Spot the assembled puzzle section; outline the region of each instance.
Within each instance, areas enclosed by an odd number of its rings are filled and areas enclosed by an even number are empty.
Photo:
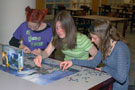
[[[60,67],[59,69],[59,64],[56,64],[56,63],[52,61],[53,62],[49,62],[45,60],[42,60],[42,64],[41,65],[42,67],[41,68],[36,66],[33,61],[36,56],[37,55],[29,54],[24,53],[24,68],[27,69],[25,68],[29,69],[28,68],[32,70],[35,70],[35,72],[30,74],[30,75],[38,73],[39,74],[43,74],[41,75],[48,74],[49,74],[60,70],[61,72]],[[69,71],[70,73],[70,70],[73,71],[70,69],[64,71]]]
[[[0,70],[2,70],[9,73],[14,75],[18,77],[20,77],[24,79],[33,82],[31,83],[35,83],[41,85],[43,85],[44,86],[56,81],[71,75],[76,73],[80,71],[75,69],[70,68],[66,70],[63,72],[59,67],[59,65],[56,60],[50,60],[52,59],[44,60],[42,62],[42,67],[38,67],[34,64],[33,60],[36,56],[32,54],[28,54],[24,53],[23,56],[24,60],[24,64],[23,69],[21,72],[17,72],[17,71],[11,68],[5,68],[4,66],[0,66]]]
[[[7,45],[1,45],[1,51],[2,49],[1,53],[2,59],[1,58],[2,62],[1,60],[2,66],[6,66],[5,67],[14,69],[20,71],[23,69],[23,50],[17,48]]]

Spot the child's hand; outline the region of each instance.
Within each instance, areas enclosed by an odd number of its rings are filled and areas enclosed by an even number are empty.
[[[96,70],[101,71],[102,68],[101,67],[99,68],[95,68]]]
[[[60,70],[61,68],[63,72],[65,70],[72,66],[72,61],[63,61],[65,62],[61,62],[60,65]]]
[[[37,49],[36,49],[32,51],[31,52],[31,53],[36,55],[40,55],[42,50],[39,48]]]
[[[34,60],[35,65],[39,67],[41,67],[42,57],[43,56],[38,55]]]
[[[24,52],[25,53],[31,53],[31,50],[26,46],[23,48]]]
[[[31,53],[31,50],[26,46],[22,44],[20,44],[19,48],[22,49],[23,49],[24,53]]]

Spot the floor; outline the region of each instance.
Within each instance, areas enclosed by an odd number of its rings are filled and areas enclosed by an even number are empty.
[[[131,35],[129,28],[130,28],[128,25],[128,28],[126,32],[126,37],[125,38],[130,44],[129,49],[130,47],[131,61],[130,69],[129,76],[129,82],[130,80],[129,84],[130,88],[129,86],[129,90],[135,90],[135,29],[132,33]],[[63,60],[64,56],[61,52],[61,51],[56,50],[55,53],[55,58],[59,60]],[[123,27],[122,23],[119,23],[118,26],[118,30],[121,32],[123,28],[121,27]],[[46,21],[49,22],[51,21]]]

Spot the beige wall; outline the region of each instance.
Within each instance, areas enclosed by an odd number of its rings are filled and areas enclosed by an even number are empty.
[[[25,17],[25,8],[26,6],[30,6],[31,8],[35,8],[35,0],[0,0],[0,43],[8,44],[9,40],[10,40],[13,34],[19,25],[26,20]]]

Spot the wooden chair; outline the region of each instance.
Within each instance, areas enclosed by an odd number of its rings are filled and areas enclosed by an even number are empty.
[[[78,16],[81,16],[88,15],[89,9],[89,7],[87,6],[83,5],[79,7],[83,9],[83,11],[78,12]]]
[[[59,11],[66,10],[66,7],[63,5],[58,5],[58,9]]]
[[[124,18],[128,18],[128,14],[127,16],[126,12],[129,12],[129,8],[125,6],[122,6],[123,10],[122,8],[122,12],[119,13],[119,17]]]
[[[83,19],[78,18],[73,20],[75,20],[76,27],[77,25],[77,30],[82,33],[88,35],[88,29],[90,25],[89,21],[87,21]],[[78,12],[78,16],[83,16],[90,15],[91,14],[90,9],[88,6],[84,5],[83,5],[79,7],[83,9],[83,11]]]
[[[58,8],[54,8],[54,16],[59,12],[63,10],[66,10],[66,7],[63,5],[61,4],[56,7]]]
[[[90,22],[87,20],[79,18],[75,18],[74,16],[75,23],[78,31],[86,35],[88,35],[88,30],[90,26]]]
[[[102,7],[101,15],[106,16],[108,16],[111,12],[111,6],[109,5],[102,5],[103,9]]]

